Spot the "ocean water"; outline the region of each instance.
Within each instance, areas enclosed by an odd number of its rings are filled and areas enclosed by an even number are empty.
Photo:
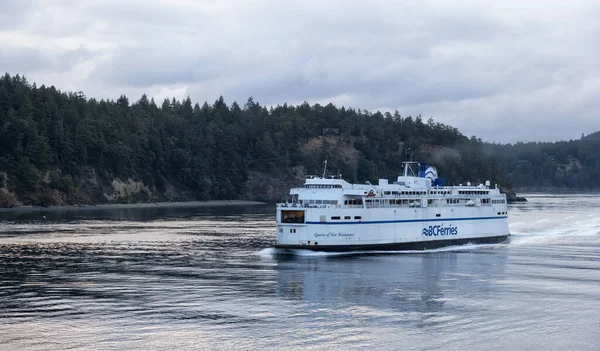
[[[511,237],[507,243],[492,245],[467,245],[422,252],[392,252],[332,254],[297,251],[295,255],[282,255],[269,247],[275,238],[273,206],[217,208],[133,209],[128,210],[0,212],[0,350],[114,350],[133,349],[156,350],[306,349],[457,350],[600,350],[600,195],[563,195],[531,194],[528,203],[509,206]]]

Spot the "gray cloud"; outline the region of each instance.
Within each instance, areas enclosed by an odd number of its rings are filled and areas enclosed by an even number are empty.
[[[243,102],[250,96],[265,104],[330,102],[362,109],[399,110],[402,115],[419,114],[455,126],[468,135],[476,135],[490,141],[549,140],[576,138],[582,133],[600,129],[597,120],[600,106],[596,98],[600,92],[600,65],[596,62],[600,52],[599,6],[593,1],[546,1],[543,6],[535,3],[482,1],[415,2],[305,1],[301,6],[275,1],[236,1],[148,0],[81,2],[74,1],[44,2],[26,2],[7,1],[0,3],[0,17],[21,19],[0,27],[0,66],[13,73],[21,73],[41,84],[54,84],[63,89],[83,90],[89,96],[114,98],[125,92],[134,100],[144,92],[159,99],[173,95],[180,98],[188,94],[196,101],[213,101],[222,94],[228,102]]]
[[[57,73],[66,72],[70,70],[75,66],[95,56],[93,52],[82,47],[71,50],[67,49],[47,50],[41,50],[36,47],[28,47],[0,46],[0,67],[6,67],[13,74],[23,74],[50,71]]]
[[[51,69],[53,65],[50,57],[44,55],[36,49],[19,47],[19,48],[1,46],[0,49],[0,67],[4,67],[9,68],[9,71],[14,72],[13,74],[24,72],[35,72],[39,70],[44,70]]]
[[[20,27],[23,19],[27,17],[27,12],[33,8],[35,4],[35,0],[2,0],[0,3],[0,30],[9,30]]]

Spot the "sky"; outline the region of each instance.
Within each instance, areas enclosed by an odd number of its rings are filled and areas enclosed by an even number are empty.
[[[249,97],[264,105],[315,103],[343,106],[372,111],[399,111],[402,116],[417,115],[456,127],[467,136],[475,135],[489,142],[552,141],[573,139],[600,129],[600,0],[491,1],[449,0],[432,1],[332,0],[326,1],[196,0],[0,0],[0,71],[23,75],[31,82],[55,86],[62,91],[83,91],[87,97],[116,99],[124,93],[134,102],[145,93],[160,103],[165,97],[190,98],[195,102],[213,102],[221,95],[229,105],[235,101],[243,105]]]

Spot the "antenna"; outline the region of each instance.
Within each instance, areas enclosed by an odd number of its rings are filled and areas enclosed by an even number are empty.
[[[327,158],[324,162],[324,167],[323,174],[322,178],[325,178],[326,176],[327,162]]]

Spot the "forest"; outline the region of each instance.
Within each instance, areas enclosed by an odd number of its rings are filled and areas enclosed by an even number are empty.
[[[490,153],[490,146],[475,137],[466,137],[455,128],[430,119],[424,122],[421,117],[401,116],[399,112],[385,113],[317,104],[265,106],[250,98],[242,105],[235,102],[228,104],[222,96],[213,103],[194,104],[189,97],[183,100],[167,99],[158,103],[144,95],[134,102],[121,95],[116,101],[87,98],[83,92],[63,92],[55,88],[28,82],[25,77],[7,74],[0,78],[0,206],[41,205],[40,206],[224,199],[239,199],[275,201],[284,197],[291,186],[302,184],[305,175],[322,171],[323,160],[328,159],[328,170],[351,182],[375,181],[379,178],[395,179],[402,170],[402,162],[411,159],[435,165],[448,184],[465,182],[482,183],[489,180],[510,192],[512,185]],[[498,162],[505,167],[513,161],[497,156]]]
[[[600,131],[586,135],[582,135],[580,139],[567,141],[519,143],[506,145],[494,144],[486,144],[484,148],[487,154],[499,165],[503,168],[507,176],[517,189],[531,191],[600,191]]]

